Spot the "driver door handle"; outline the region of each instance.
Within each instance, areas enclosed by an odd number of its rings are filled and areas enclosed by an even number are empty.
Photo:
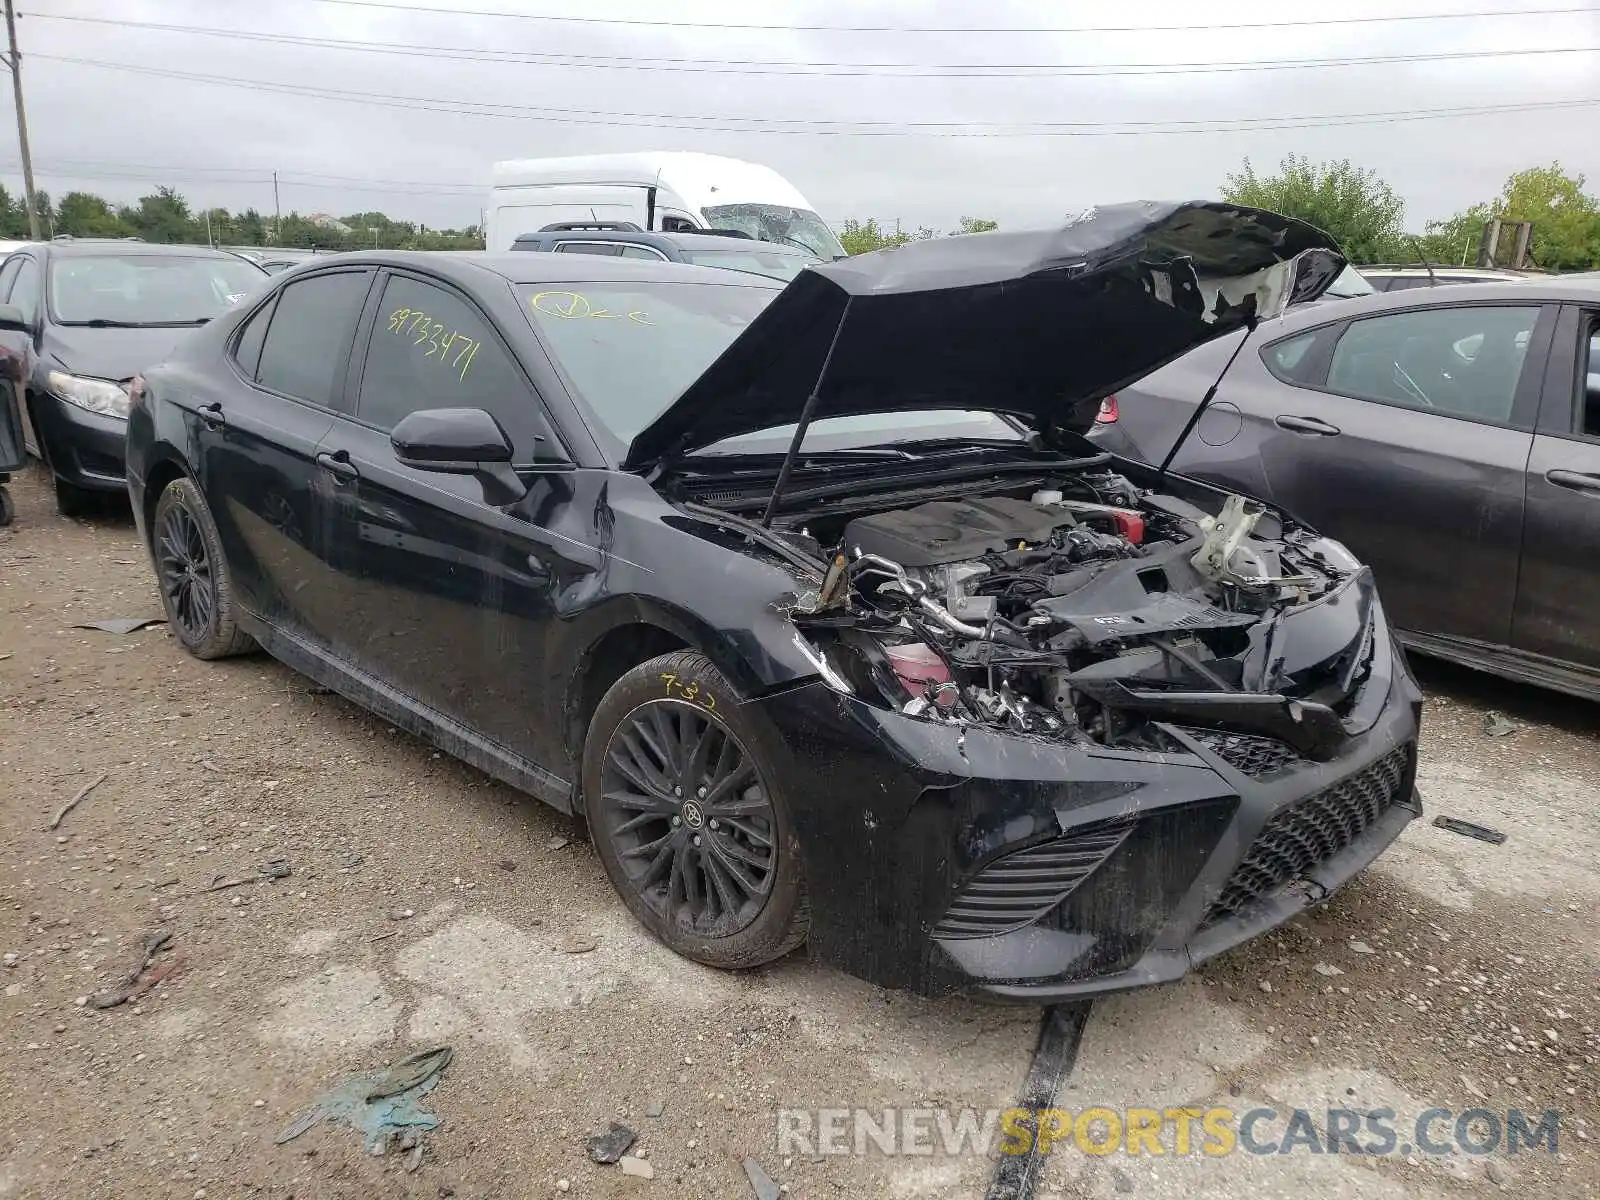
[[[316,455],[315,460],[317,465],[342,481],[352,481],[358,478],[359,472],[355,465],[349,461],[348,451],[339,450],[331,453],[323,452]]]
[[[1600,475],[1590,474],[1559,469],[1552,469],[1545,472],[1545,479],[1555,486],[1586,493],[1600,494]]]
[[[198,407],[198,412],[201,418],[209,429],[214,430],[224,427],[227,423],[220,401]]]
[[[1292,432],[1322,436],[1338,436],[1341,432],[1340,428],[1316,418],[1291,415],[1281,415],[1275,418],[1275,423],[1278,427]]]

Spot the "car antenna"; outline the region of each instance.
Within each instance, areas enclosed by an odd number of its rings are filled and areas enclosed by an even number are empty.
[[[1439,285],[1433,269],[1416,238],[1412,237],[1411,241],[1419,260],[1427,272],[1431,288]]]
[[[769,527],[788,482],[805,436],[820,400],[820,393],[847,320],[853,298],[848,296],[816,380],[800,414],[797,426],[776,478],[771,496],[761,519],[761,526]]]
[[[1214,399],[1221,383],[1257,326],[1257,315],[1253,307],[1245,323],[1245,335],[1235,347],[1217,376],[1192,414],[1178,437],[1164,458],[1158,470],[1156,484],[1159,487],[1177,453],[1198,423],[1204,412]]]

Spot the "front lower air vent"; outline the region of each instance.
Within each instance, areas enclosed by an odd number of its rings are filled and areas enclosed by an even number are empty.
[[[1120,847],[1138,823],[1124,820],[1111,824],[1103,824],[1006,855],[983,868],[959,893],[933,932],[936,938],[970,938],[996,936],[1032,923],[1061,902]]]

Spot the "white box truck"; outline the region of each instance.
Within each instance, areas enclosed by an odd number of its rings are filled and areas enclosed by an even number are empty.
[[[728,157],[690,152],[649,152],[504,161],[494,164],[486,218],[486,246],[489,251],[507,251],[519,235],[541,231],[552,225],[577,223],[630,224],[649,231],[678,232],[708,229],[736,230],[758,239],[803,247],[828,260],[845,256],[835,234],[794,186],[769,167]]]

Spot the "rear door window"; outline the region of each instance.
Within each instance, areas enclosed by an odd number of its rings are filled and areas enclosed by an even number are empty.
[[[1351,322],[1333,351],[1326,384],[1328,391],[1421,411],[1498,424],[1509,424],[1531,334],[1541,311],[1538,306],[1473,305],[1392,313]]]
[[[340,408],[345,375],[348,366],[351,342],[370,285],[370,271],[341,271],[297,280],[282,289],[273,312],[260,355],[257,382],[262,386],[291,397],[329,408]]]
[[[1263,350],[1262,357],[1270,372],[1286,382],[1297,383],[1311,382],[1310,373],[1315,357],[1311,352],[1318,339],[1320,331],[1312,331],[1274,343]]]
[[[261,356],[267,330],[273,310],[273,303],[268,302],[248,319],[235,344],[234,356],[238,365],[247,378],[255,379]]]

